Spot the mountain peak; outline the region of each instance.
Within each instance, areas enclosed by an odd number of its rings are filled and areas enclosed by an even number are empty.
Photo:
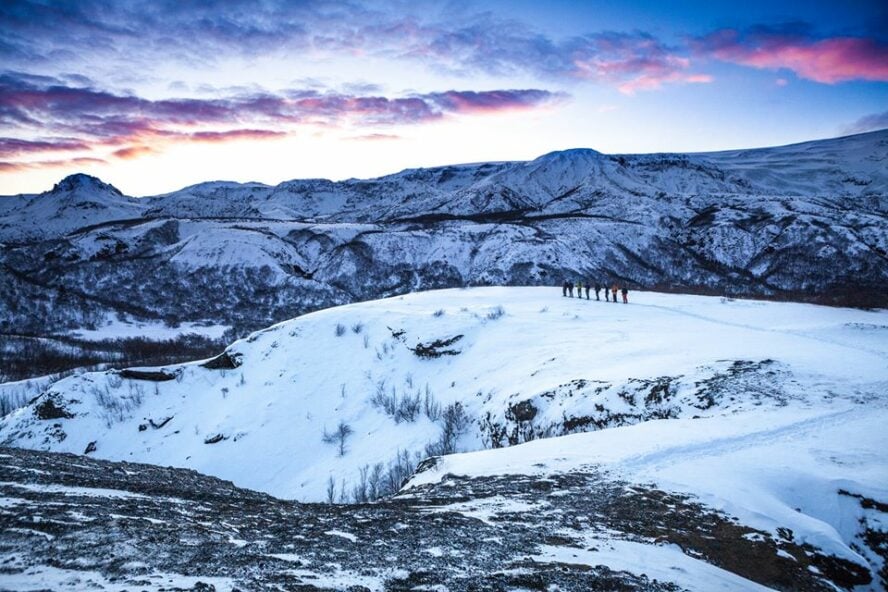
[[[572,149],[560,150],[547,153],[536,158],[535,161],[543,161],[560,159],[595,158],[605,156],[600,152],[590,148],[574,148]]]
[[[64,178],[53,187],[51,193],[68,192],[78,190],[85,190],[111,192],[117,195],[123,195],[120,191],[112,185],[106,183],[96,177],[82,173],[75,173]]]

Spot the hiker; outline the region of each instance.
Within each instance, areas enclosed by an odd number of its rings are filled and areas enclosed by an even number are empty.
[[[622,295],[623,303],[628,303],[628,288],[624,286],[621,291]]]
[[[569,297],[573,298],[573,286],[572,282],[568,281],[566,281],[566,285],[568,290],[569,296]]]
[[[577,280],[576,284],[577,296],[578,299],[582,299],[582,282]]]
[[[562,283],[562,287],[563,297],[566,297],[567,295],[567,288],[568,284],[567,281],[563,281]]]
[[[605,283],[603,288],[605,296],[606,301],[610,302],[609,301],[609,290]]]
[[[589,282],[587,281],[586,280],[584,288],[585,286],[586,299],[590,301],[590,291],[591,287]]]
[[[594,290],[596,295],[596,300],[600,302],[600,292],[601,288],[600,284],[596,283],[594,286]]]
[[[617,301],[617,297],[619,288],[618,287],[616,283],[614,283],[611,289],[612,290],[613,302],[616,303]]]

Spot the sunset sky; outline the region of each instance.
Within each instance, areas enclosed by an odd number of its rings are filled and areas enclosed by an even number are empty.
[[[407,168],[467,162],[529,159],[553,150],[587,146],[604,152],[704,151],[785,144],[888,127],[888,1],[626,1],[378,2],[250,1],[40,2],[3,0],[0,9],[0,194],[43,191],[73,171],[97,175],[132,196],[161,193],[206,180],[258,181],[271,184],[303,177],[373,177]]]

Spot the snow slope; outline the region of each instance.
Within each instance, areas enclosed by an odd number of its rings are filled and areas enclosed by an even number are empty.
[[[862,512],[856,499],[838,494],[840,489],[880,500],[888,499],[888,463],[881,452],[888,446],[888,438],[883,427],[888,417],[885,401],[868,400],[866,404],[848,403],[820,408],[790,408],[747,411],[743,414],[694,419],[655,420],[636,425],[531,442],[506,449],[452,455],[440,459],[434,468],[415,475],[407,488],[441,480],[445,474],[473,477],[506,474],[549,474],[593,466],[605,468],[615,477],[695,496],[711,507],[739,519],[743,524],[778,535],[778,529],[790,528],[797,543],[806,543],[852,561],[867,561],[849,547],[857,532]]]
[[[235,343],[209,366],[199,362],[153,370],[154,374],[88,373],[60,380],[32,404],[0,420],[0,444],[188,468],[233,481],[236,485],[304,501],[326,500],[328,484],[349,496],[363,469],[390,467],[400,453],[416,464],[442,438],[442,410],[459,402],[469,421],[455,440],[458,450],[477,450],[489,446],[521,445],[443,457],[414,476],[407,488],[444,480],[446,475],[551,474],[598,466],[617,478],[687,494],[751,526],[862,564],[879,565],[877,558],[852,549],[863,513],[856,495],[883,502],[888,498],[888,438],[882,428],[888,421],[888,312],[632,291],[629,304],[566,298],[551,288],[479,288],[434,291],[333,308],[278,324]],[[394,397],[396,407],[413,397],[418,407],[413,417],[393,416],[379,401]],[[323,438],[342,423],[351,429],[342,449]],[[424,359],[413,351],[421,344],[444,355]]]
[[[563,416],[584,417],[596,414],[595,403],[606,404],[609,413],[628,414],[627,422],[643,420],[643,402],[628,403],[621,394],[633,381],[673,377],[672,398],[656,409],[675,409],[675,415],[717,415],[759,408],[831,410],[862,398],[878,413],[888,374],[888,313],[747,301],[723,302],[718,298],[632,293],[629,305],[562,298],[557,290],[542,288],[489,288],[430,292],[324,310],[272,327],[233,344],[226,352],[240,364],[236,369],[210,370],[196,363],[166,369],[177,379],[158,382],[124,379],[113,373],[90,373],[65,379],[52,387],[75,417],[58,421],[66,436],[59,442],[29,408],[3,420],[0,439],[16,445],[80,453],[93,441],[98,456],[193,468],[251,488],[305,500],[322,500],[328,475],[351,481],[360,467],[394,457],[398,450],[420,451],[440,433],[439,425],[421,413],[415,421],[398,422],[369,402],[376,392],[428,395],[442,406],[459,400],[476,422],[460,445],[480,449],[487,434],[479,426],[486,414],[505,423],[509,406],[524,401],[535,401],[537,431],[544,431]],[[764,375],[769,392],[758,382],[743,382],[746,391],[724,395],[709,409],[701,408],[694,382],[710,378],[736,360],[772,360]],[[464,335],[452,347],[460,354],[422,360],[409,349],[417,344]],[[353,428],[344,457],[322,439],[323,429],[333,430],[341,419]],[[140,425],[173,417],[165,428],[139,431]],[[105,409],[109,396],[131,409]],[[210,446],[203,440],[218,433],[226,439]]]

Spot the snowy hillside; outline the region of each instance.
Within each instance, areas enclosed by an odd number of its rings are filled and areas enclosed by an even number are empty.
[[[481,288],[427,292],[325,310],[276,325],[237,342],[214,360],[164,368],[80,374],[55,383],[37,401],[0,421],[0,444],[193,469],[280,497],[309,501],[365,499],[396,491],[424,457],[454,451],[519,446],[445,458],[422,465],[403,496],[453,475],[484,476],[508,473],[559,474],[594,468],[624,480],[692,496],[708,508],[738,518],[741,523],[878,571],[881,559],[863,544],[866,524],[878,531],[885,514],[869,515],[858,499],[887,500],[884,422],[888,421],[888,312],[632,292],[629,304],[563,298],[557,288]],[[470,504],[453,509],[473,516],[487,511]]]
[[[853,306],[885,306],[888,277],[888,130],[776,148],[702,154],[607,155],[588,149],[558,151],[527,162],[504,162],[409,170],[376,179],[335,182],[315,179],[289,181],[273,187],[257,183],[209,182],[157,197],[129,198],[99,180],[77,174],[45,194],[0,197],[0,332],[33,335],[74,332],[120,314],[142,321],[199,322],[233,327],[239,335],[318,308],[430,289],[476,285],[558,285],[564,276],[614,281],[641,288],[742,295]]]

